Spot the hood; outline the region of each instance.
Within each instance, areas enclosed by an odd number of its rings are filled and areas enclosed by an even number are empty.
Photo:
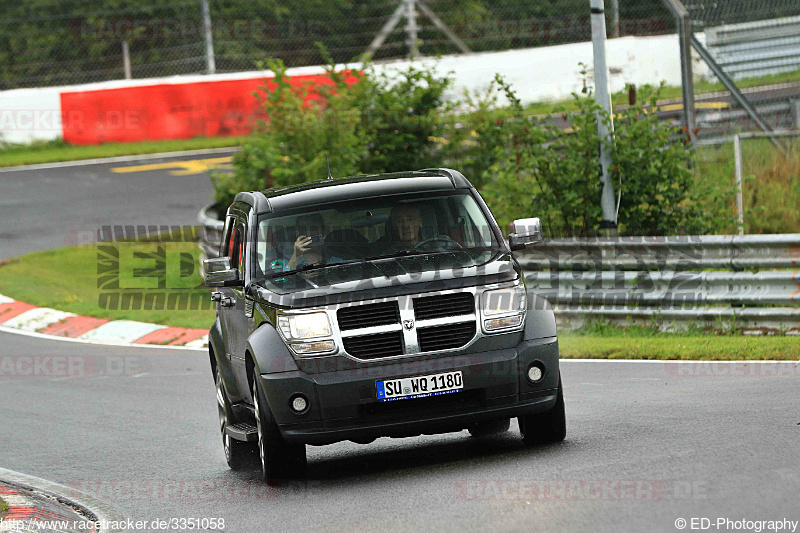
[[[303,272],[296,272],[259,281],[258,292],[259,298],[273,305],[281,307],[309,307],[435,291],[513,281],[519,277],[518,267],[509,252],[497,250],[493,251],[461,251],[401,257],[356,263],[339,264]]]

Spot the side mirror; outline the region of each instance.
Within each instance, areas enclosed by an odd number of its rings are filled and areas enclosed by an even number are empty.
[[[512,251],[524,249],[527,246],[543,243],[542,232],[540,218],[528,218],[524,219],[514,220],[510,225],[512,231],[508,236],[509,244]]]
[[[211,258],[204,261],[205,278],[204,279],[205,285],[209,287],[236,286],[242,286],[244,281],[240,279],[238,270],[230,267],[230,257],[219,257],[217,258]]]

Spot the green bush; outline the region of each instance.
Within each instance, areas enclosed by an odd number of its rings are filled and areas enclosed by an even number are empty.
[[[437,75],[432,67],[418,68],[413,65],[392,75],[385,73],[379,74],[369,65],[361,72],[336,73],[331,62],[326,69],[329,83],[314,85],[293,83],[281,60],[269,60],[267,65],[276,75],[259,89],[260,104],[267,118],[259,123],[234,159],[232,175],[216,174],[212,176],[216,199],[223,205],[229,204],[238,191],[257,190],[324,179],[327,174],[325,158],[327,152],[333,176],[345,176],[360,173],[375,173],[416,169],[435,165],[436,139],[446,125],[444,118],[448,109],[444,95],[451,78]],[[345,80],[345,76],[351,76],[355,79]]]
[[[539,216],[549,237],[599,235],[601,218],[597,120],[612,121],[608,113],[596,104],[583,72],[583,91],[573,95],[576,113],[562,116],[572,127],[566,132],[547,120],[528,117],[513,88],[498,75],[487,93],[465,96],[456,115],[455,104],[444,99],[452,79],[438,75],[432,67],[411,66],[399,72],[378,74],[369,64],[362,72],[336,73],[331,62],[327,68],[328,83],[313,86],[293,83],[281,61],[272,59],[267,65],[276,75],[259,90],[265,118],[235,156],[233,174],[212,176],[217,199],[226,206],[237,192],[301,183],[326,177],[325,152],[335,176],[408,170],[438,166],[458,167],[479,189],[502,226],[516,218]],[[639,89],[643,100],[614,116],[613,181],[619,197],[619,234],[652,235],[711,232],[729,223],[730,215],[720,215],[731,187],[693,178],[694,152],[681,142],[681,131],[652,113],[661,87]],[[501,94],[511,103],[506,109],[497,105]]]
[[[484,162],[485,172],[480,178],[482,194],[503,226],[515,218],[540,216],[545,232],[552,237],[600,235],[601,212],[599,202],[601,193],[597,120],[612,121],[608,113],[595,103],[584,74],[583,91],[573,96],[577,112],[570,116],[571,131],[565,132],[545,120],[526,116],[513,88],[500,77],[496,77],[495,86],[510,102],[510,117],[494,121],[499,125],[477,130],[476,149],[492,155],[491,165]],[[643,103],[631,106],[614,117],[614,139],[610,146],[613,154],[613,182],[619,197],[619,234],[650,235],[711,232],[725,223],[714,207],[727,192],[723,186],[701,188],[695,185],[692,169],[694,153],[680,142],[681,131],[667,122],[659,120],[653,111],[660,88],[644,87],[640,94],[644,95]]]

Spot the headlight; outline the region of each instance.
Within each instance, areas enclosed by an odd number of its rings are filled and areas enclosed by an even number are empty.
[[[513,287],[487,291],[481,295],[482,325],[485,333],[496,333],[518,329],[523,325],[526,308],[526,293],[524,285],[520,284]]]
[[[300,340],[324,337],[330,337],[332,331],[326,312],[315,312],[310,313],[283,315],[278,316],[278,325],[285,338],[292,340]]]
[[[525,310],[526,292],[524,286],[521,284],[514,287],[487,291],[482,294],[482,310],[484,316],[492,316],[524,311]]]

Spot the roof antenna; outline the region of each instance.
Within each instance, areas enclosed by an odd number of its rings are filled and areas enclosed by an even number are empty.
[[[330,168],[328,159],[327,152],[325,152],[325,157],[328,175],[327,178],[328,180],[332,180],[333,179]]]

